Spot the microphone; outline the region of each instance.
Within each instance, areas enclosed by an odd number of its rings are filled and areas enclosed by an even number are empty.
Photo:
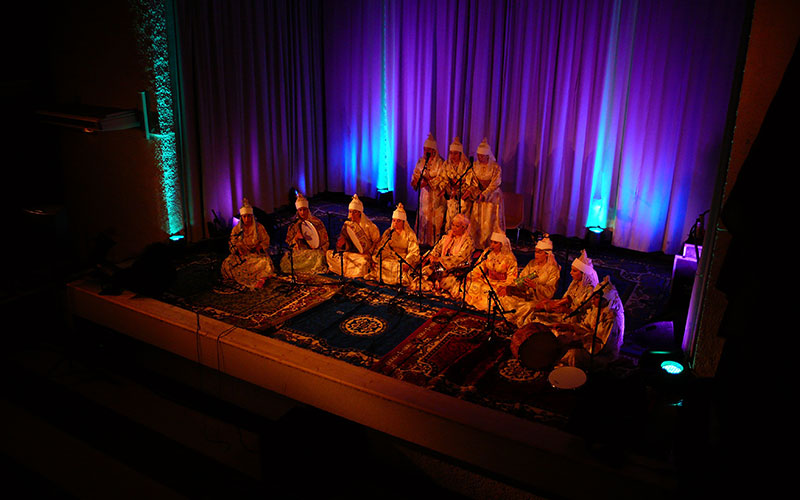
[[[427,164],[430,158],[431,154],[430,152],[426,152],[425,155],[426,164]]]

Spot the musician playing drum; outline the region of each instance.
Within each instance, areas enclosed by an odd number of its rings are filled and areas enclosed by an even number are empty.
[[[308,201],[302,194],[298,194],[295,204],[297,212],[295,217],[290,224],[287,230],[286,242],[290,249],[283,256],[280,263],[281,272],[288,274],[292,272],[297,273],[318,274],[326,272],[328,268],[325,259],[325,254],[329,246],[329,239],[324,223],[318,218],[311,214]]]
[[[262,287],[268,277],[274,275],[274,267],[268,251],[270,240],[267,232],[263,226],[255,220],[254,211],[248,200],[244,197],[243,204],[239,211],[240,220],[236,227],[232,230],[229,241],[230,255],[223,261],[221,271],[223,276],[251,289]]]
[[[447,233],[443,235],[426,257],[422,273],[423,277],[421,285],[423,290],[443,293],[449,296],[451,288],[458,285],[458,270],[465,267],[469,262],[474,246],[469,229],[469,218],[463,214],[459,214],[454,217],[450,228]],[[418,280],[412,287],[420,286]]]
[[[363,212],[363,204],[355,194],[348,207],[349,212],[348,219],[344,223],[336,243],[336,250],[327,250],[326,259],[330,272],[348,277],[364,277],[370,271],[372,262],[371,255],[376,249],[377,244],[380,239],[380,233],[377,227]]]
[[[410,271],[418,264],[420,256],[417,238],[407,221],[407,215],[401,202],[392,215],[391,227],[385,231],[377,245],[376,250],[372,257],[373,267],[366,279],[377,280],[389,285],[400,284],[411,284]]]

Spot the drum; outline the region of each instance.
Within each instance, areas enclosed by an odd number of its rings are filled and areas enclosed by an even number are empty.
[[[344,232],[349,240],[357,250],[358,253],[364,253],[365,249],[369,248],[369,238],[363,229],[357,224],[349,220],[344,222]]]
[[[540,371],[551,368],[563,355],[563,350],[550,328],[540,323],[531,323],[519,329],[512,336],[510,347],[513,355],[519,359],[522,365],[531,370]]]
[[[584,371],[576,367],[565,366],[554,369],[547,378],[551,385],[551,386],[557,389],[575,389],[582,386],[586,382],[587,377]]]
[[[311,249],[317,249],[319,246],[319,235],[316,229],[312,223],[306,220],[302,221],[300,229],[304,239]]]

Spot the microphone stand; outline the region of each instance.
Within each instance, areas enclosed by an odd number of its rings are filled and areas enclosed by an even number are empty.
[[[484,280],[489,287],[488,298],[487,323],[487,328],[490,332],[487,341],[490,342],[494,340],[494,319],[495,311],[499,311],[507,327],[511,324],[505,315],[516,311],[514,310],[505,311],[496,292],[493,287],[485,271],[482,267],[478,267]]]
[[[593,369],[594,358],[595,354],[595,345],[597,338],[597,334],[599,327],[599,322],[603,307],[601,300],[599,305],[594,327],[590,352],[589,372]],[[610,285],[610,281],[608,281],[595,291],[592,294],[563,319],[566,319],[573,316],[596,296],[601,295],[606,287]]]
[[[394,249],[392,249],[393,253],[398,257],[399,267],[398,278],[399,278],[398,282],[399,282],[400,289],[402,289],[402,265],[405,264],[410,268],[414,267]]]
[[[344,283],[344,266],[343,262],[344,250],[340,250],[342,251],[339,251],[340,261],[340,281]]]
[[[596,343],[599,326],[600,319],[603,307],[602,298],[598,305],[598,309],[595,321],[594,329],[591,346],[590,353],[589,371],[591,372],[593,370],[593,366],[595,354],[595,343]]]
[[[426,260],[447,233],[442,233],[436,242],[420,259],[418,267],[414,268],[412,275],[416,275],[418,277],[419,281],[418,293],[420,298],[422,297],[422,282],[424,278],[423,274],[423,270],[424,264]]]
[[[291,244],[289,244],[288,247],[288,255],[290,263],[291,278],[291,282],[296,285],[296,278],[294,268],[293,249]]]
[[[461,209],[462,189],[463,180],[466,175],[472,168],[472,157],[470,157],[470,164],[458,178],[458,187],[459,189],[457,201],[458,201],[458,213],[461,213]]]
[[[382,270],[383,256],[382,252],[383,250],[391,240],[394,230],[391,226],[389,229],[389,234],[386,240],[377,251],[379,259],[379,283],[383,284],[382,277]]]
[[[597,290],[592,292],[592,294],[580,304],[571,312],[564,317],[565,320],[577,314],[585,305],[591,301],[593,297],[597,295],[602,293],[606,287],[610,284],[610,281],[603,285]]]

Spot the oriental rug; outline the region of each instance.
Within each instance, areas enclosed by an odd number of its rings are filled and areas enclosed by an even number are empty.
[[[360,366],[369,367],[394,348],[439,311],[440,306],[428,300],[420,300],[415,296],[386,287],[380,287],[356,281],[350,281],[329,300],[319,304],[313,309],[286,322],[270,336]]]
[[[217,319],[238,327],[261,333],[272,331],[279,325],[329,299],[342,287],[337,280],[323,276],[303,276],[302,282],[292,283],[290,279],[285,277],[276,277],[268,280],[262,289],[249,290],[230,280],[221,279],[219,269],[222,261],[215,254],[201,254],[178,266],[177,278],[161,298],[167,302],[203,315]]]
[[[575,402],[575,392],[554,390],[547,380],[550,371],[533,371],[526,368],[511,354],[509,332],[491,328],[488,318],[469,313],[442,309],[408,338],[370,368],[375,371],[417,385],[522,417],[561,427],[567,424],[567,418]]]

